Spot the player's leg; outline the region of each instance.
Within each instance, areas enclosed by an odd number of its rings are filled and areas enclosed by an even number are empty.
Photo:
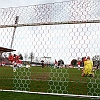
[[[78,70],[80,70],[80,65],[78,65]]]
[[[55,63],[54,68],[57,68],[57,64],[56,65]]]
[[[16,72],[17,66],[16,62],[13,62],[13,71]]]
[[[84,66],[82,73],[82,77],[87,76],[88,72],[87,68],[85,67]]]
[[[16,72],[17,66],[15,64],[13,67],[13,72]]]
[[[82,73],[82,77],[86,76],[85,75],[85,73]]]

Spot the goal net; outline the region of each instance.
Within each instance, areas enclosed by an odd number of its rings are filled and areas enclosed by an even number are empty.
[[[48,94],[57,95],[73,96],[90,97],[95,97],[100,98],[100,5],[100,0],[68,0],[68,1],[53,3],[44,4],[29,6],[25,7],[5,8],[0,9],[0,47],[4,49],[0,49],[0,91],[18,91],[32,93]],[[90,75],[82,76],[83,71],[84,73],[85,63],[84,58],[87,58],[89,55],[91,62],[93,62],[92,68],[92,73],[94,73],[94,78]],[[4,48],[8,48],[5,52]]]

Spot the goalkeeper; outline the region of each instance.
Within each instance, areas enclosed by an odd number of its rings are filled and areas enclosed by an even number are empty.
[[[88,56],[86,61],[84,61],[84,66],[82,75],[83,77],[86,76],[90,76],[94,77],[94,74],[92,66],[93,68],[93,61],[91,61],[89,56]]]

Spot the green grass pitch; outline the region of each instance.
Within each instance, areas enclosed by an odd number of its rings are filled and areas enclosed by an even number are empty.
[[[82,77],[81,75],[82,71],[77,69],[78,68],[61,68],[55,69],[52,67],[43,67],[45,68],[37,67],[32,67],[28,69],[26,68],[18,68],[16,72],[13,72],[13,68],[8,66],[0,66],[0,89],[7,90],[20,90],[24,91],[39,92],[47,92],[51,93],[70,94],[83,95],[87,95],[87,92],[90,95],[95,95],[100,96],[100,70],[96,70],[95,73],[95,77]]]

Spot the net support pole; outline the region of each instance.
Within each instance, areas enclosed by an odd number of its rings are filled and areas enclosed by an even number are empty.
[[[14,38],[15,33],[17,26],[14,26],[14,28],[12,38],[11,44],[10,48],[12,49]],[[16,16],[15,23],[15,24],[19,24],[18,23],[19,16]]]

